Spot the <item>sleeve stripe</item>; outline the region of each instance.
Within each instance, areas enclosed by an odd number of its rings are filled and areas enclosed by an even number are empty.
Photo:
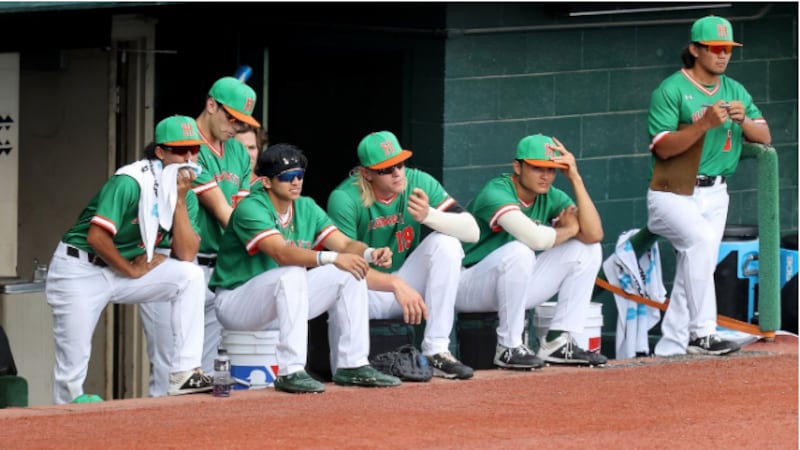
[[[322,248],[322,244],[333,232],[339,229],[335,226],[331,225],[324,228],[319,234],[312,246],[313,249],[318,250]]]
[[[440,211],[445,211],[457,202],[451,197],[447,197],[444,201],[439,204],[435,209],[439,210]]]
[[[247,250],[250,255],[257,254],[258,250],[257,246],[260,241],[268,237],[281,234],[275,229],[269,229],[259,233],[249,240],[247,242],[245,246]]]
[[[211,182],[204,184],[196,186],[192,189],[197,195],[201,194],[213,188],[218,186],[217,182],[215,181],[211,181]]]
[[[670,131],[664,131],[655,135],[652,140],[648,149],[652,152],[657,143],[661,141],[668,133],[669,135]]]
[[[117,232],[116,226],[114,222],[104,217],[96,215],[91,219],[90,223],[98,226],[102,228],[111,233],[112,236],[115,236]]]
[[[499,218],[508,212],[516,210],[520,210],[518,205],[509,204],[502,207],[495,212],[490,219],[489,224],[490,228],[494,229],[497,225]]]

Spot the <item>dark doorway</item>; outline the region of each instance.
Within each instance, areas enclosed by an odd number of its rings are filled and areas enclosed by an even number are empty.
[[[297,145],[304,150],[309,159],[309,171],[304,183],[304,194],[313,198],[325,209],[329,192],[338,185],[357,163],[357,144],[370,131],[389,130],[401,136],[403,95],[402,86],[403,60],[401,52],[384,52],[335,48],[269,48],[269,110],[267,119],[270,143],[286,142]]]

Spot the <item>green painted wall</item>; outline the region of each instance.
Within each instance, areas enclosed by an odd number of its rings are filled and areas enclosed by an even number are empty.
[[[727,73],[747,87],[770,124],[774,145],[780,153],[780,197],[782,234],[798,230],[797,165],[797,4],[749,5],[709,10],[569,18],[565,6],[526,4],[466,4],[449,6],[447,16],[448,37],[445,50],[443,180],[450,193],[465,204],[490,177],[509,169],[516,143],[524,135],[540,132],[558,137],[578,157],[578,166],[602,216],[606,233],[604,252],[609,255],[620,231],[646,224],[645,196],[649,178],[650,155],[645,124],[650,93],[665,76],[681,68],[680,51],[686,45],[691,21],[711,12],[732,19],[735,38],[746,46],[735,51]],[[743,161],[736,176],[730,183],[731,201],[729,223],[756,223],[755,160]],[[562,178],[555,185],[571,191]],[[764,17],[751,20],[744,17],[760,14]],[[540,27],[536,30],[525,30],[518,27]],[[682,23],[653,23],[660,20]]]

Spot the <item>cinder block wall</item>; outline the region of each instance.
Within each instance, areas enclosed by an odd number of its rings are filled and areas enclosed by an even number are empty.
[[[450,193],[466,204],[489,178],[509,169],[517,141],[524,135],[540,132],[558,137],[578,157],[578,166],[602,216],[606,234],[603,251],[608,255],[621,231],[646,224],[645,196],[648,183],[650,158],[646,121],[650,93],[665,76],[681,68],[680,53],[687,41],[692,20],[711,13],[731,18],[736,39],[746,46],[735,51],[727,74],[745,84],[771,125],[774,145],[780,153],[780,196],[782,233],[796,232],[798,226],[797,169],[797,4],[752,5],[708,10],[587,17],[568,17],[564,6],[525,4],[490,5],[468,4],[448,7],[448,37],[445,51],[443,180]],[[757,223],[755,161],[744,161],[731,184],[729,223]],[[570,191],[562,178],[555,184]],[[655,21],[684,21],[674,24]],[[631,25],[632,20],[647,24]]]

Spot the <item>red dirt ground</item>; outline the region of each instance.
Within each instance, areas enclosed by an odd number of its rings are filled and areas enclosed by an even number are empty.
[[[535,373],[497,370],[478,371],[473,380],[457,381],[435,379],[428,383],[405,383],[398,388],[380,389],[346,388],[328,384],[326,393],[318,395],[290,395],[271,390],[235,391],[230,398],[222,399],[202,394],[168,398],[120,400],[91,404],[0,409],[1,448],[268,448],[671,448],[733,449],[742,448],[798,449],[798,352],[796,336],[778,336],[774,342],[757,342],[728,357],[645,358],[613,361],[604,368],[548,367]]]

